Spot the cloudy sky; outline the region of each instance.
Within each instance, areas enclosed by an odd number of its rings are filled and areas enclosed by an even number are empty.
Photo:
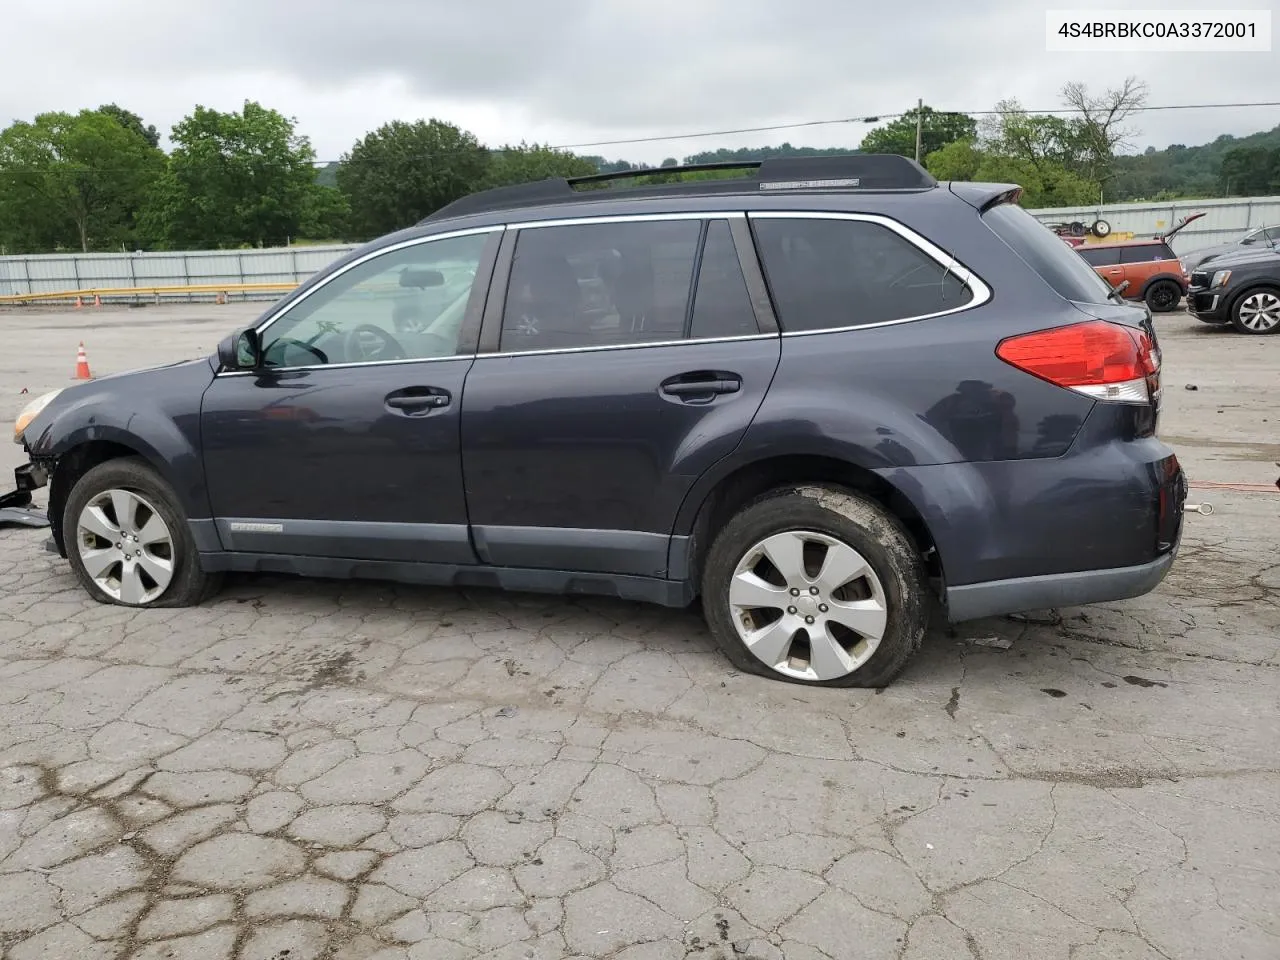
[[[0,127],[43,111],[79,109],[113,101],[140,114],[164,133],[197,103],[228,110],[251,98],[295,117],[322,159],[337,159],[361,135],[392,119],[439,117],[463,126],[490,145],[523,140],[565,145],[901,112],[921,98],[937,109],[974,111],[1015,95],[1030,109],[1056,108],[1063,83],[1081,79],[1099,90],[1134,73],[1149,84],[1151,105],[1280,99],[1280,52],[1241,54],[1046,54],[1044,11],[1049,8],[1195,8],[1194,3],[1117,0],[914,0],[910,4],[845,0],[299,0],[3,0],[4,47],[0,57]],[[652,162],[705,149],[779,143],[856,146],[868,126],[844,123],[794,130],[581,148],[580,152]],[[1224,133],[1240,135],[1280,125],[1280,108],[1151,112],[1138,117],[1136,146],[1202,143]],[[1275,0],[1233,0],[1232,7],[1274,9]],[[1201,9],[1228,1],[1201,0]]]

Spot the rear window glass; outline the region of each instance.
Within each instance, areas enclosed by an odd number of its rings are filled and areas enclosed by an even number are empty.
[[[1012,204],[1002,204],[984,213],[984,220],[991,229],[1059,294],[1069,300],[1088,303],[1106,303],[1111,288],[1081,256],[1050,230],[1020,207]]]

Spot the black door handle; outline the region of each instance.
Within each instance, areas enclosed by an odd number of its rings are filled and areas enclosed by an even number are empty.
[[[429,388],[408,388],[388,394],[384,402],[388,408],[411,415],[419,415],[448,406],[452,400],[448,391],[427,387]]]
[[[740,391],[742,384],[741,377],[731,372],[717,371],[700,371],[670,378],[661,384],[660,390],[665,395],[681,399],[685,402],[709,402],[717,395],[732,394]]]

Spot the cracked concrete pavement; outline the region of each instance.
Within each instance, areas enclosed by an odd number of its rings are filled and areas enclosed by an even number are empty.
[[[885,692],[814,690],[739,675],[716,653],[696,616],[620,602],[258,577],[234,579],[220,597],[199,609],[139,611],[95,605],[79,591],[64,561],[43,551],[44,531],[0,530],[0,947],[5,958],[144,958],[148,960],[562,960],[568,958],[1011,960],[1259,960],[1280,956],[1280,557],[1280,496],[1196,490],[1218,508],[1214,517],[1191,517],[1181,559],[1158,592],[1133,601],[934,629],[919,659]],[[1274,386],[1280,339],[1234,337],[1177,314],[1161,317],[1168,405],[1163,427],[1197,480],[1274,481]],[[13,352],[0,359],[0,383],[8,406],[65,381],[81,338],[98,374],[206,351],[252,307],[186,307],[93,313],[0,313]],[[0,462],[7,473],[20,451],[5,443]]]

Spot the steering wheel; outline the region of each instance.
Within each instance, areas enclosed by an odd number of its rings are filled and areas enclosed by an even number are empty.
[[[371,324],[360,324],[349,331],[344,338],[344,357],[349,362],[367,362],[405,359],[407,355],[403,347],[393,336],[382,329]]]

